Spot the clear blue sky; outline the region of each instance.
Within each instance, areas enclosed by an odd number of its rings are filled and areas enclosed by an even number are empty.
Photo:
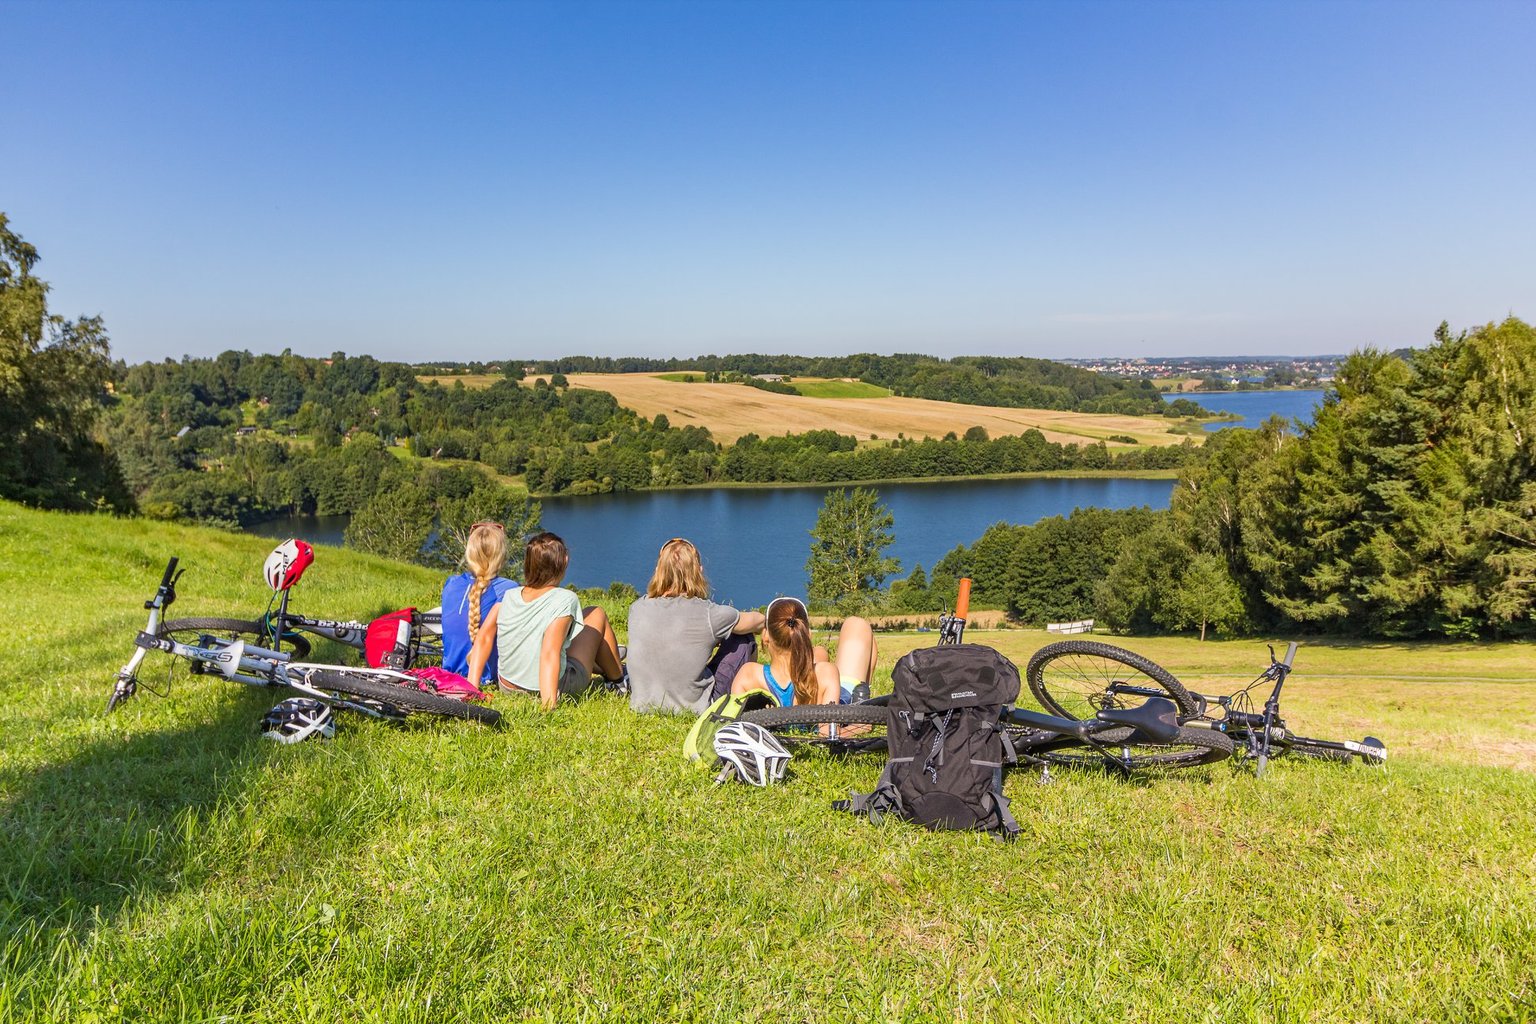
[[[1441,318],[1461,327],[1536,311],[1536,3],[1505,3],[809,3],[0,3],[0,210],[41,250],[57,313],[105,315],[117,355],[132,360],[242,348],[419,359],[760,351],[994,353],[1049,356],[1319,352],[1424,343]]]

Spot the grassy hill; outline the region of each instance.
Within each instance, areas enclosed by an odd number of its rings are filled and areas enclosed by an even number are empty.
[[[259,569],[268,540],[142,521],[40,513],[0,503],[0,581],[7,596],[0,717],[0,1020],[479,1021],[514,1019],[759,1021],[888,1020],[1525,1020],[1535,1009],[1536,903],[1533,649],[1529,646],[1310,644],[1302,649],[1290,713],[1319,735],[1383,735],[1394,755],[1384,770],[1279,762],[1262,781],[1227,766],[1129,783],[1095,773],[1063,773],[1048,787],[1019,772],[1006,785],[1025,833],[1016,844],[867,823],[830,812],[827,801],[874,782],[878,762],[800,759],[785,787],[716,789],[676,761],[686,719],[633,716],[621,700],[601,696],[542,716],[526,701],[499,699],[509,724],[498,732],[456,723],[403,729],[347,718],[336,740],[282,748],[258,738],[256,720],[279,696],[211,679],[180,679],[164,700],[144,693],[109,718],[101,710],[167,555],[187,566],[175,614],[253,616],[266,602]],[[429,571],[323,548],[296,596],[304,611],[345,618],[433,600],[439,580]],[[1232,682],[1263,656],[1259,643],[1128,642],[1191,680]],[[978,634],[1018,660],[1045,640],[1039,633]],[[930,637],[882,638],[881,686],[896,655]]]

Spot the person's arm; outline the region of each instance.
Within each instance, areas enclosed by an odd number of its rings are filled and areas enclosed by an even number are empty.
[[[560,664],[562,651],[572,627],[573,619],[569,616],[559,616],[552,620],[543,634],[539,664],[539,682],[540,704],[544,710],[552,710],[558,701],[561,670]]]
[[[815,663],[815,668],[818,685],[818,703],[823,705],[830,704],[839,704],[841,699],[841,683],[836,666],[832,663],[823,661]]]
[[[484,616],[468,659],[469,680],[477,686],[481,685],[485,667],[496,642],[499,602]]]
[[[766,691],[768,690],[763,674],[761,664],[754,662],[749,662],[740,669],[734,678],[731,685],[731,693],[736,694],[744,693],[754,689]]]
[[[753,610],[739,612],[735,625],[730,632],[740,635],[760,633],[764,628],[766,621],[764,614]]]

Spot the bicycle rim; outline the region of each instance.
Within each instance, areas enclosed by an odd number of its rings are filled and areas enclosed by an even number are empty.
[[[1027,665],[1026,676],[1031,693],[1049,713],[1080,720],[1093,719],[1099,710],[1140,706],[1148,697],[1142,694],[1116,692],[1116,684],[1154,692],[1173,701],[1184,719],[1199,714],[1198,702],[1172,674],[1144,657],[1127,650],[1094,641],[1063,641],[1048,645],[1035,653]]]

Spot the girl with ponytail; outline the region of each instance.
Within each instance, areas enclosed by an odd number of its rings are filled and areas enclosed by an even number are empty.
[[[743,667],[733,680],[732,691],[738,693],[754,688],[769,690],[782,705],[851,703],[867,697],[877,654],[873,631],[868,621],[855,615],[846,618],[840,631],[836,660],[830,659],[825,649],[814,645],[806,606],[794,597],[779,597],[768,606],[764,636],[769,657],[768,665],[752,664]]]
[[[469,654],[490,610],[498,604],[508,592],[517,588],[518,583],[500,576],[508,557],[505,530],[501,523],[488,521],[473,524],[467,539],[462,563],[467,570],[449,577],[443,586],[442,609],[444,668],[467,677],[469,672]],[[495,684],[498,664],[497,656],[493,647],[482,680],[471,680],[479,685]]]

